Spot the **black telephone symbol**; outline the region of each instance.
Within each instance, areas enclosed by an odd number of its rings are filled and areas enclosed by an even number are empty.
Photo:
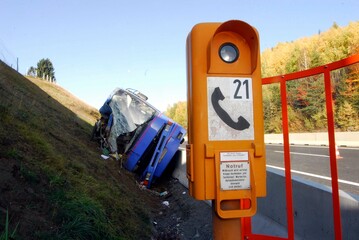
[[[218,116],[230,127],[237,130],[243,130],[249,128],[250,124],[246,119],[241,116],[238,117],[238,121],[236,122],[232,120],[232,119],[226,111],[219,105],[219,100],[223,101],[225,98],[221,91],[219,87],[216,87],[213,92],[211,97],[211,101],[214,109]]]

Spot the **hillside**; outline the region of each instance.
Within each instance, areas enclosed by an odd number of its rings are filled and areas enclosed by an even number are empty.
[[[212,231],[210,206],[201,201],[195,201],[187,193],[185,188],[167,174],[149,190],[139,187],[136,176],[122,168],[115,160],[104,160],[100,158],[100,151],[95,143],[89,140],[92,127],[98,116],[98,111],[84,103],[59,86],[37,79],[27,79],[0,61],[0,236],[0,240],[6,239],[6,233],[12,239],[159,239],[193,239],[207,239],[211,238]],[[163,200],[169,202],[170,206],[162,204]],[[167,192],[166,196],[158,196],[162,192]]]
[[[344,59],[348,57],[359,53],[359,21],[355,21],[344,27],[340,27],[334,23],[332,27],[326,31],[309,37],[304,37],[291,42],[279,43],[273,48],[265,50],[261,55],[261,60],[262,76],[267,77],[276,76],[306,70]],[[287,82],[287,96],[289,116],[289,126],[292,132],[306,132],[325,131],[327,127],[324,87],[324,75],[318,75],[294,81]],[[331,72],[334,105],[335,125],[336,131],[359,131],[359,90],[359,63],[354,65]],[[265,133],[281,133],[282,129],[281,112],[281,106],[279,84],[271,84],[263,87],[263,100]]]
[[[98,116],[98,111],[85,104],[60,87],[56,85],[35,79],[28,80],[0,61],[0,229],[0,239],[5,239],[5,234],[14,235],[12,239],[149,239],[154,234],[151,218],[158,199],[142,190],[138,187],[132,174],[120,168],[118,163],[113,160],[104,161],[99,156],[99,151],[95,143],[89,141],[92,125]]]

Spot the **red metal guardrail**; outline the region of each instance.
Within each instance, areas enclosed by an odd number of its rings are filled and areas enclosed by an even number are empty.
[[[283,137],[285,174],[287,221],[287,230],[288,234],[287,238],[255,234],[252,233],[251,222],[251,218],[242,218],[243,239],[270,240],[286,239],[290,240],[294,239],[295,232],[294,229],[294,221],[292,191],[290,151],[288,119],[287,96],[286,82],[320,74],[324,74],[324,81],[326,102],[327,122],[329,144],[330,168],[332,182],[332,195],[333,213],[335,240],[342,240],[342,230],[340,208],[337,165],[336,150],[334,124],[334,117],[332,91],[331,77],[330,72],[359,62],[359,54],[340,60],[329,64],[298,72],[261,79],[263,85],[276,83],[280,83],[280,90],[282,110]]]

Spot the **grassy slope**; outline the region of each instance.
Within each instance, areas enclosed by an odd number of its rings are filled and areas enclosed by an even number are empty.
[[[119,172],[119,164],[111,160],[105,161],[98,157],[100,152],[97,148],[96,144],[89,141],[92,125],[98,116],[97,110],[90,107],[74,97],[59,86],[35,79],[28,80],[0,61],[0,218],[0,234],[4,233],[6,212],[9,212],[10,226],[10,233],[16,229],[15,233],[18,239],[148,239],[151,234],[149,212],[145,206],[145,198],[136,185],[132,175],[124,170]]]

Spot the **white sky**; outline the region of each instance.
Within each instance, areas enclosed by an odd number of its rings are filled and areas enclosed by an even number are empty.
[[[138,89],[149,97],[149,102],[162,111],[175,102],[186,101],[186,38],[194,25],[203,22],[222,22],[234,19],[242,20],[257,28],[260,36],[260,45],[261,51],[275,46],[280,42],[292,41],[302,37],[308,37],[327,30],[336,22],[340,26],[347,26],[350,21],[359,21],[359,0],[353,0],[251,0],[208,0],[184,0],[180,1],[162,0],[115,1],[67,0],[58,1],[52,0],[0,0],[0,59],[16,68],[16,59],[19,59],[19,73],[25,74],[30,66],[36,67],[38,61],[43,58],[49,58],[53,63],[58,84],[89,104],[98,109],[115,87]]]

